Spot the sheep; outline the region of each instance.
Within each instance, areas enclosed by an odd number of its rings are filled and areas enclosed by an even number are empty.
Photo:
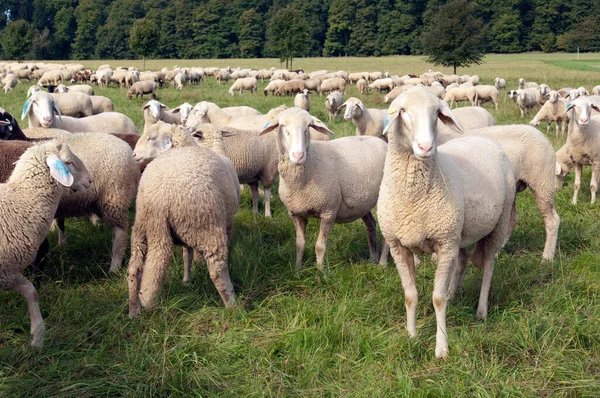
[[[320,92],[321,80],[317,78],[313,78],[305,80],[304,81],[304,85],[305,89],[306,89],[313,92],[318,93]]]
[[[377,137],[385,140],[382,134],[384,128],[387,111],[378,109],[366,108],[360,99],[353,97],[351,97],[337,109],[341,110],[345,108],[344,116],[344,120],[351,120],[356,127],[356,135],[359,136],[365,136],[364,135]]]
[[[222,81],[229,82],[229,80],[232,80],[232,78],[230,74],[228,72],[224,71],[216,71],[214,75],[216,80],[217,80],[218,85],[220,85]]]
[[[594,87],[591,92],[593,96],[594,95],[600,95],[600,85],[598,85]]]
[[[549,99],[541,108],[530,122],[529,124],[538,128],[541,121],[545,121],[548,123],[546,133],[548,134],[552,123],[555,122],[556,136],[559,136],[559,124],[560,126],[560,135],[563,136],[565,131],[567,119],[564,113],[566,109],[566,101],[560,99],[560,96],[557,91],[551,91],[549,94]]]
[[[343,104],[343,98],[341,92],[336,90],[331,93],[326,97],[325,104],[328,113],[330,123],[333,118],[339,119],[340,111],[339,107]]]
[[[26,79],[29,81],[31,81],[32,76],[31,75],[31,71],[28,69],[21,69],[19,70],[13,70],[13,74],[19,79]]]
[[[562,188],[564,183],[564,180],[566,176],[574,166],[574,162],[568,152],[568,143],[565,143],[556,153],[556,162],[555,167],[556,183],[555,187],[557,191]],[[589,161],[584,164],[589,165]]]
[[[38,85],[41,86],[51,84],[57,85],[63,81],[63,76],[61,71],[59,70],[50,70],[43,73],[38,82]]]
[[[193,106],[186,102],[172,110],[173,113],[179,113],[180,117],[180,121],[176,124],[180,124],[185,125],[191,112],[193,108]]]
[[[368,87],[367,82],[366,80],[361,78],[356,83],[358,89],[360,93],[361,94],[365,94],[365,91],[366,93]]]
[[[535,82],[524,82],[526,81],[522,78],[520,78],[518,82],[518,88],[521,90],[529,88],[537,88],[538,86],[539,85]]]
[[[131,238],[132,252],[128,270],[129,298],[129,317],[139,316],[142,307],[148,308],[153,306],[162,287],[168,269],[174,237],[185,247],[186,271],[191,267],[190,261],[193,249],[202,252],[211,278],[227,309],[235,305],[235,295],[228,268],[229,245],[232,237],[233,219],[239,204],[239,182],[232,163],[224,156],[209,148],[195,146],[169,149],[173,144],[169,139],[156,140],[159,157],[151,161],[145,170],[140,182],[136,203],[136,216]],[[174,128],[176,134],[180,128]]]
[[[90,96],[94,96],[94,90],[91,86],[82,84],[80,85],[67,86],[63,84],[60,84],[55,88],[54,93],[58,93],[60,94],[70,92],[81,92],[86,94]]]
[[[412,87],[413,86],[408,86],[402,85],[404,86],[397,86],[384,97],[384,103],[389,103],[387,102],[392,101],[396,98],[403,92]]]
[[[286,81],[281,79],[277,79],[269,82],[263,91],[265,96],[266,96],[270,93],[275,96],[275,92],[282,86],[286,83]]]
[[[368,72],[353,72],[355,73],[350,73],[348,76],[348,81],[351,83],[356,83],[361,79],[366,81],[368,78]]]
[[[495,125],[495,121],[493,117],[486,109],[477,106],[471,107],[464,107],[458,108],[452,111],[454,116],[459,123],[466,135],[469,131],[486,127],[490,127]],[[440,145],[446,142],[446,135],[452,134],[452,130],[448,128],[445,124],[438,122],[437,126],[438,130],[438,137],[437,141]],[[460,136],[454,136],[457,138]]]
[[[145,120],[143,131],[147,132],[150,127],[159,121],[163,121],[170,124],[181,124],[181,116],[171,110],[169,110],[167,106],[155,100],[149,100],[142,108],[144,115],[144,122]]]
[[[526,113],[539,105],[538,101],[536,99],[536,89],[525,89],[523,90],[511,90],[508,94],[515,103],[520,110],[521,118],[525,117]]]
[[[157,82],[144,80],[145,81],[139,81],[133,84],[128,90],[126,95],[128,99],[132,99],[134,94],[136,97],[136,99],[141,95],[143,101],[144,94],[150,94],[152,99],[156,99],[156,92],[158,88]]]
[[[13,89],[19,82],[18,78],[13,74],[9,74],[3,79],[4,86],[3,88],[5,93],[11,92]]]
[[[8,182],[0,185],[0,218],[3,232],[0,236],[0,288],[4,290],[12,290],[23,295],[27,301],[31,324],[30,331],[32,338],[31,345],[35,348],[42,349],[45,327],[39,307],[38,294],[34,286],[22,273],[35,257],[50,228],[53,217],[61,198],[68,188],[77,191],[83,191],[91,186],[92,181],[83,162],[64,144],[48,143],[31,147],[21,156]]]
[[[90,97],[92,104],[92,114],[95,115],[105,112],[114,112],[114,105],[113,101],[106,97],[102,96],[96,96],[94,95]]]
[[[59,108],[51,95],[43,92],[36,92],[26,101],[21,118],[29,117],[29,127],[57,128],[73,132],[78,132],[133,133],[137,134],[137,128],[131,119],[121,113],[113,112],[107,112],[79,119],[68,117],[61,117]],[[54,117],[56,113],[59,117]]]
[[[476,96],[476,91],[474,86],[470,85],[462,85],[455,88],[446,89],[444,101],[449,102],[451,108],[455,102],[468,100],[471,104],[471,106],[475,106]]]
[[[249,90],[252,94],[257,92],[257,79],[254,77],[247,77],[245,78],[240,78],[235,81],[232,85],[229,90],[229,95],[233,96],[235,91],[239,91],[239,95],[242,95],[242,90]]]
[[[392,79],[390,78],[386,78],[382,79],[379,79],[368,85],[368,88],[372,90],[375,89],[380,94],[382,90],[386,90],[388,92],[392,90],[394,88],[394,84]]]
[[[93,109],[91,97],[85,93],[79,92],[68,92],[60,94],[51,94],[61,113],[61,115],[74,117],[77,118],[81,118],[93,115]]]
[[[488,85],[476,85],[475,88],[476,95],[475,100],[477,106],[480,106],[481,103],[489,101],[493,102],[495,106],[495,110],[498,110],[498,101],[499,93],[498,89],[494,86]]]
[[[108,80],[109,83],[112,82],[119,84],[119,87],[122,88],[126,86],[127,72],[124,70],[117,70],[110,76],[110,80]]]
[[[536,87],[535,91],[536,101],[537,101],[539,105],[543,106],[548,99],[551,89],[546,84],[542,84],[537,87]]]
[[[371,82],[373,82],[377,80],[382,78],[383,77],[383,73],[381,72],[372,72],[368,74],[368,80]]]
[[[346,83],[345,79],[338,77],[327,79],[322,82],[320,89],[320,94],[325,93],[329,93],[337,90],[345,95]]]
[[[367,228],[370,253],[372,259],[376,262],[378,257],[375,219],[371,212],[377,200],[387,145],[383,141],[370,137],[346,137],[327,142],[311,142],[310,135],[305,133],[310,127],[324,134],[334,135],[328,128],[305,111],[298,108],[290,108],[280,114],[263,129],[261,135],[277,130],[277,145],[279,156],[279,171],[280,175],[279,194],[295,224],[296,230],[296,267],[301,269],[305,243],[305,232],[308,218],[320,218],[320,228],[316,246],[317,264],[322,271],[329,232],[335,223],[347,223],[361,218]],[[369,161],[357,161],[357,159],[366,159]]]
[[[429,86],[423,86],[424,89],[435,95],[440,99],[443,99],[445,95],[445,90],[443,86],[439,83],[437,82],[433,82],[439,84],[433,84]],[[409,86],[405,86],[406,88],[411,87]]]
[[[506,80],[498,77],[496,77],[495,80],[495,86],[498,90],[505,89],[506,87]]]
[[[222,110],[231,116],[235,117],[240,116],[262,115],[259,111],[251,107],[247,106],[233,106],[229,107],[221,108]]]
[[[285,94],[286,95],[291,95],[302,92],[305,88],[305,83],[301,80],[291,80],[284,83],[277,89],[276,94],[279,95]]]
[[[305,88],[302,93],[298,93],[295,97],[294,102],[294,106],[305,110],[310,113],[311,101],[309,94],[309,91]]]
[[[598,184],[600,176],[600,118],[592,118],[592,110],[600,111],[600,105],[589,97],[582,96],[566,104],[565,115],[570,114],[570,119],[567,140],[567,151],[574,163],[575,169],[575,174],[574,193],[572,203],[577,205],[577,199],[581,181],[581,165],[589,163],[592,167],[592,173],[590,185],[591,197],[591,204],[595,203]]]
[[[555,187],[555,177],[553,172],[555,168],[554,149],[544,135],[532,126],[524,125],[505,125],[465,130],[464,134],[468,136],[480,136],[492,139],[500,145],[509,157],[517,184],[517,192],[521,192],[529,186],[545,224],[546,236],[542,259],[549,261],[553,260],[555,253],[560,223],[560,218],[556,210],[554,201]],[[438,144],[442,144],[461,135],[439,128]],[[475,117],[466,115],[458,115],[463,117],[459,118],[460,122],[472,121]]]
[[[172,81],[172,85],[176,85],[176,89],[182,90],[184,85],[186,84],[186,74],[185,74],[181,72],[177,73]]]
[[[437,323],[435,357],[444,359],[449,354],[445,319],[447,300],[452,298],[464,275],[468,254],[465,247],[477,242],[472,258],[473,263],[484,270],[477,313],[482,319],[487,316],[489,290],[494,266],[494,256],[504,246],[512,229],[515,189],[515,182],[510,162],[503,150],[491,140],[478,137],[467,137],[436,147],[437,135],[436,120],[439,119],[455,131],[463,132],[446,103],[422,89],[411,89],[403,93],[390,105],[388,121],[385,132],[390,138],[377,207],[378,220],[385,239],[390,248],[401,278],[404,290],[407,316],[407,329],[411,337],[415,337],[417,295],[413,255],[436,251],[438,264],[434,280],[433,301]]]
[[[126,73],[125,83],[127,87],[131,87],[132,84],[140,80],[139,76],[139,72],[135,71],[130,71]]]

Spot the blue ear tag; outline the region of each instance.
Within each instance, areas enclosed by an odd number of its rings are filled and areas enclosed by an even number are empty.
[[[270,124],[271,121],[269,121],[264,125],[263,130],[267,128]]]
[[[28,110],[30,106],[30,101],[28,100],[26,100],[21,117],[21,120],[23,120],[27,114]]]
[[[47,157],[46,162],[50,169],[51,175],[55,179],[64,186],[69,187],[73,184],[74,180],[73,176],[68,169],[64,163],[55,155],[51,155]]]

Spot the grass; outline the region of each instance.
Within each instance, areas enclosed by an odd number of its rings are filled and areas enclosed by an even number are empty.
[[[562,220],[555,262],[540,262],[545,236],[542,220],[529,191],[518,195],[519,222],[505,249],[498,257],[490,295],[489,317],[483,322],[474,315],[481,279],[480,270],[469,269],[457,298],[449,305],[447,319],[451,357],[443,361],[434,359],[436,318],[430,301],[435,264],[426,256],[416,275],[420,301],[417,312],[418,336],[410,340],[406,331],[403,294],[396,268],[369,264],[365,227],[359,222],[334,226],[326,253],[327,272],[321,274],[316,268],[314,249],[318,222],[309,222],[304,270],[294,272],[295,251],[294,228],[283,204],[275,196],[272,219],[252,215],[249,189],[243,192],[231,247],[230,269],[241,308],[225,311],[202,263],[195,266],[192,283],[184,285],[180,249],[175,252],[168,279],[156,310],[145,311],[139,319],[128,320],[125,270],[116,275],[106,275],[110,260],[111,234],[107,226],[93,227],[87,219],[67,220],[68,248],[57,248],[55,232],[50,234],[52,253],[38,294],[48,330],[45,349],[39,354],[29,348],[29,320],[25,301],[15,293],[0,292],[0,396],[346,396],[600,396],[600,281],[600,227],[597,204],[592,206],[586,185],[591,173],[585,170],[579,205],[571,205],[572,175],[555,199]],[[520,76],[556,87],[585,85],[588,89],[597,84],[597,74],[545,62],[554,59],[568,61],[573,55],[530,54],[509,56],[487,56],[485,64],[459,72],[479,74],[485,84],[498,75],[507,78],[512,89]],[[209,99],[221,105],[251,105],[264,112],[282,103],[292,105],[292,98],[254,96],[230,97],[210,79],[204,86],[160,90],[160,99],[169,106]],[[297,60],[295,65],[315,69],[388,70],[399,72],[419,72],[431,68],[419,57],[366,58]],[[200,61],[149,61],[150,67],[181,65],[275,66],[274,60],[204,60]],[[122,90],[110,88],[96,91],[115,100],[116,108],[142,126],[142,101],[127,101]],[[499,124],[523,123],[515,106],[503,95],[499,111],[490,110]],[[12,93],[0,96],[0,106],[20,115],[28,85],[23,83]],[[352,124],[338,120],[328,125],[340,136],[355,134]],[[327,121],[323,98],[313,96],[314,115]],[[385,108],[381,95],[365,95],[366,106]],[[558,149],[565,139],[550,136],[551,143]],[[358,94],[352,85],[347,96]],[[598,59],[597,55],[585,55],[581,58]],[[121,61],[112,65],[138,63]]]

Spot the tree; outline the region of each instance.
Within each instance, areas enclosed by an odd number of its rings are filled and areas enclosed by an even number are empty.
[[[96,33],[102,22],[102,15],[98,5],[94,4],[94,0],[81,0],[79,4],[74,11],[77,27],[72,47],[74,59],[90,59],[94,55],[96,40]]]
[[[267,31],[267,49],[272,55],[279,56],[281,61],[285,60],[287,69],[289,61],[289,67],[293,68],[293,58],[305,55],[308,50],[309,44],[309,28],[305,17],[292,6],[288,6],[279,10],[270,20]]]
[[[438,10],[432,17],[421,37],[424,52],[428,57],[428,61],[436,65],[452,66],[455,74],[457,68],[481,63],[484,55],[484,46],[481,19],[473,17],[473,8],[467,0],[453,0],[444,5],[440,6]]]
[[[326,38],[324,46],[324,56],[348,55],[348,46],[352,29],[356,7],[355,1],[349,0],[332,0],[329,12],[329,19],[328,17],[329,28],[326,34]]]
[[[4,30],[3,30],[0,38],[3,51],[5,55],[8,59],[17,59],[19,62],[24,59],[26,55],[30,51],[33,40],[33,30],[30,24],[21,18],[20,20],[9,22]]]
[[[158,27],[155,22],[149,19],[143,18],[135,20],[130,31],[129,46],[135,53],[143,57],[143,68],[145,71],[145,59],[146,57],[154,54],[156,50],[156,46],[159,40],[159,32]]]
[[[239,45],[240,53],[242,58],[249,58],[260,57],[261,49],[263,40],[264,32],[263,20],[260,14],[253,8],[244,12],[243,12],[239,19]]]
[[[378,42],[377,32],[377,12],[376,7],[367,0],[359,0],[357,4],[355,20],[348,44],[352,55],[361,56],[376,56],[381,54],[380,46]]]

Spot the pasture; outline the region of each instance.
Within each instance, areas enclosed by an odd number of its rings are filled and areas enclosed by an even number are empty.
[[[407,334],[403,291],[395,265],[377,266],[370,263],[366,231],[361,221],[335,226],[328,240],[325,274],[316,269],[314,248],[319,223],[309,220],[303,270],[295,271],[295,233],[293,224],[274,188],[273,218],[267,218],[253,215],[249,188],[243,191],[230,250],[230,271],[240,306],[226,311],[202,263],[194,264],[192,282],[184,285],[181,249],[176,250],[166,284],[156,308],[131,321],[128,317],[126,261],[119,275],[108,275],[112,235],[106,226],[94,227],[88,219],[67,219],[68,246],[58,249],[56,231],[50,234],[51,251],[39,291],[41,308],[47,328],[46,343],[41,354],[31,349],[26,301],[16,293],[0,292],[0,396],[378,396],[600,396],[600,237],[599,204],[590,205],[589,168],[584,169],[578,205],[572,205],[573,173],[555,196],[561,223],[555,262],[541,262],[545,233],[541,217],[529,190],[517,195],[518,224],[496,261],[487,320],[480,321],[475,314],[482,273],[470,266],[456,298],[448,305],[447,318],[450,353],[447,360],[434,359],[436,322],[431,299],[435,262],[427,255],[416,272],[419,297],[416,339]],[[458,74],[479,74],[482,84],[492,84],[495,77],[507,78],[507,89],[515,89],[520,77],[557,88],[584,86],[589,89],[600,83],[600,54],[583,54],[578,62],[573,54],[489,55],[481,66],[459,69]],[[292,107],[293,97],[264,97],[260,81],[258,95],[228,96],[229,84],[218,86],[212,77],[199,86],[187,86],[181,91],[168,87],[158,91],[158,99],[169,107],[206,100],[222,106],[249,105],[264,113],[283,103]],[[362,70],[420,74],[431,68],[450,74],[450,68],[435,68],[420,57],[383,57],[294,59],[294,68],[357,71]],[[148,60],[145,69],[178,66],[279,67],[276,59],[247,60]],[[142,131],[142,100],[126,100],[125,90],[112,86],[95,92],[113,99],[116,110],[129,116]],[[523,119],[504,90],[498,112],[486,104],[498,124],[529,123],[534,113]],[[323,97],[312,95],[312,114],[325,122],[340,137],[355,134],[353,123],[340,120],[329,123]],[[0,94],[0,107],[20,116],[29,84],[23,82],[10,94]],[[372,92],[361,96],[352,84],[344,97],[359,96],[367,107],[387,108],[382,96]],[[86,67],[109,64],[141,67],[141,61],[83,61]],[[567,137],[556,138],[552,127],[549,139],[557,150]]]

